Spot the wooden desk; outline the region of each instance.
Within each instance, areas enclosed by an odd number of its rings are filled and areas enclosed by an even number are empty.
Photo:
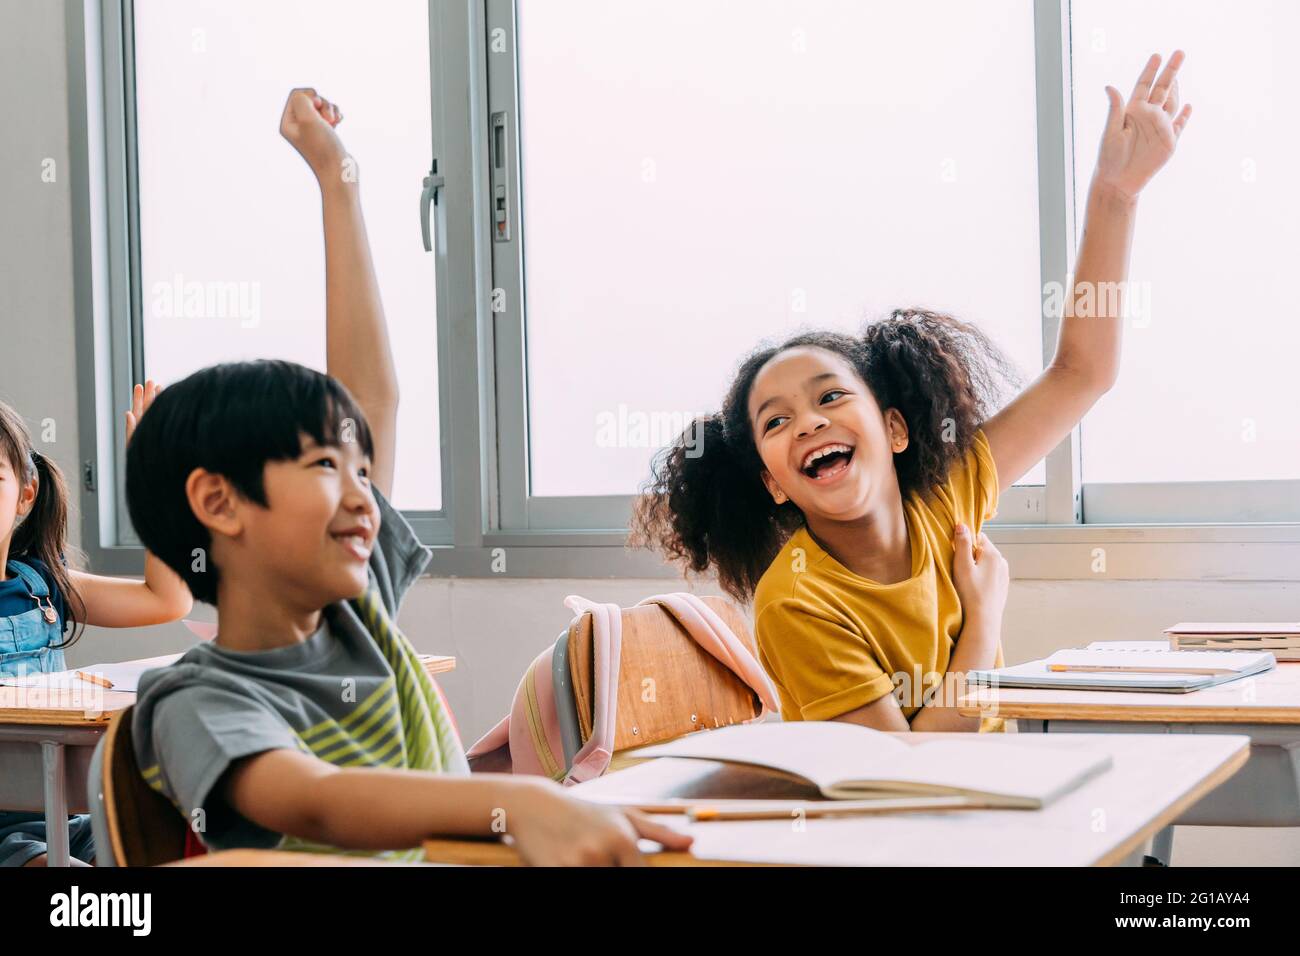
[[[422,866],[427,865],[419,862],[398,862],[365,857],[271,850],[238,849],[214,852],[163,865],[174,867],[349,867]]]
[[[1042,810],[969,810],[803,820],[801,829],[791,820],[689,823],[682,817],[660,817],[693,834],[697,840],[688,854],[664,854],[663,865],[774,864],[803,865],[1054,865],[1061,866],[1110,865],[1139,862],[1146,842],[1246,763],[1250,745],[1246,736],[1180,737],[1085,735],[1066,740],[1034,735],[963,735],[975,747],[997,742],[1026,747],[1083,747],[1111,752],[1113,768]],[[769,799],[808,799],[808,787],[752,769],[706,761],[657,758],[574,788],[573,794],[609,800],[733,797],[741,794]],[[432,862],[496,864],[518,862],[501,844],[464,841],[429,841],[425,857]],[[912,733],[897,735],[907,743],[917,743],[949,735]]]
[[[1174,821],[1181,825],[1260,826],[1300,826],[1300,662],[1284,662],[1261,675],[1186,694],[1001,688],[980,687],[958,701],[958,710],[966,716],[995,715],[1014,720],[1020,733],[1083,733],[1193,735],[1212,734],[1243,734],[1252,741],[1248,765],[1225,786],[1216,790]],[[1157,841],[1158,854],[1166,861],[1172,850],[1172,829]]]
[[[87,781],[92,753],[114,714],[134,704],[137,694],[110,690],[87,683],[84,689],[47,691],[36,688],[0,687],[0,807],[11,810],[45,811],[48,865],[67,866],[69,862],[68,813],[89,811]],[[430,676],[454,670],[455,657],[420,655]],[[140,660],[161,667],[172,663],[181,655],[170,655]]]

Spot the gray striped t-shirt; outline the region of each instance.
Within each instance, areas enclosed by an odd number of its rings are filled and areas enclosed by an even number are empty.
[[[400,767],[403,731],[393,671],[351,605],[340,602],[324,609],[322,627],[302,643],[259,652],[235,652],[208,641],[193,647],[172,665],[147,672],[141,679],[132,725],[137,759],[147,782],[178,806],[205,845],[212,849],[267,848],[339,851],[265,829],[240,815],[222,800],[219,782],[235,761],[272,749],[293,749],[345,767]],[[376,491],[382,524],[368,568],[371,582],[394,619],[405,592],[431,557],[404,518]]]

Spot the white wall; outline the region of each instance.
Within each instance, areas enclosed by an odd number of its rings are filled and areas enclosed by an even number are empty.
[[[57,425],[56,441],[45,449],[71,474],[76,475],[76,383],[71,282],[70,199],[66,176],[68,150],[63,5],[53,0],[0,0],[0,325],[5,345],[0,350],[0,397],[18,408],[32,425],[51,417]],[[570,618],[562,600],[569,592],[626,605],[677,585],[669,580],[582,580],[423,579],[411,590],[399,621],[420,651],[455,654],[459,667],[442,681],[467,742],[486,730],[509,706],[517,680],[530,660],[559,634]],[[1013,585],[1003,634],[1008,663],[1097,639],[1152,639],[1171,622],[1197,618],[1287,620],[1300,616],[1300,585],[1150,581],[1020,581]],[[1300,830],[1179,828],[1174,859],[1181,865],[1300,865]],[[187,632],[178,624],[123,633],[91,628],[68,655],[73,666],[181,651],[191,642]],[[54,157],[60,177],[54,185],[40,182],[41,160]]]

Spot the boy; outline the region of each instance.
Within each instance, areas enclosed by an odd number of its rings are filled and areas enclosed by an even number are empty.
[[[342,117],[336,107],[309,89],[290,92],[280,130],[316,174],[322,193],[327,275],[327,376],[288,362],[236,363],[205,369],[164,390],[141,419],[127,454],[127,499],[133,523],[144,545],[185,578],[195,596],[218,607],[218,637],[142,678],[132,731],[145,778],[179,807],[207,846],[380,852],[418,859],[421,840],[435,834],[487,835],[505,829],[527,861],[536,864],[636,864],[638,834],[680,849],[690,838],[643,818],[582,803],[544,779],[485,774],[472,776],[442,700],[393,623],[403,595],[430,559],[405,520],[387,502],[394,471],[397,383],[359,202],[355,171],[334,129]]]

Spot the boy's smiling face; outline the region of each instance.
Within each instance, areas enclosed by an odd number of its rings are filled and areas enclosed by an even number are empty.
[[[868,513],[882,490],[898,492],[892,456],[907,447],[907,428],[897,409],[881,410],[872,392],[846,358],[820,347],[796,347],[776,355],[757,373],[750,391],[748,407],[757,449],[764,465],[763,481],[777,502],[788,498],[806,515],[838,521],[853,521]]]
[[[368,584],[368,562],[380,527],[380,517],[368,476],[370,461],[357,442],[342,442],[337,445],[319,445],[306,435],[298,459],[268,462],[264,469],[265,507],[238,496],[231,501],[238,530],[222,543],[220,562],[223,581],[238,581],[242,565],[273,576],[285,596],[301,607],[319,609],[337,601],[358,597]]]

